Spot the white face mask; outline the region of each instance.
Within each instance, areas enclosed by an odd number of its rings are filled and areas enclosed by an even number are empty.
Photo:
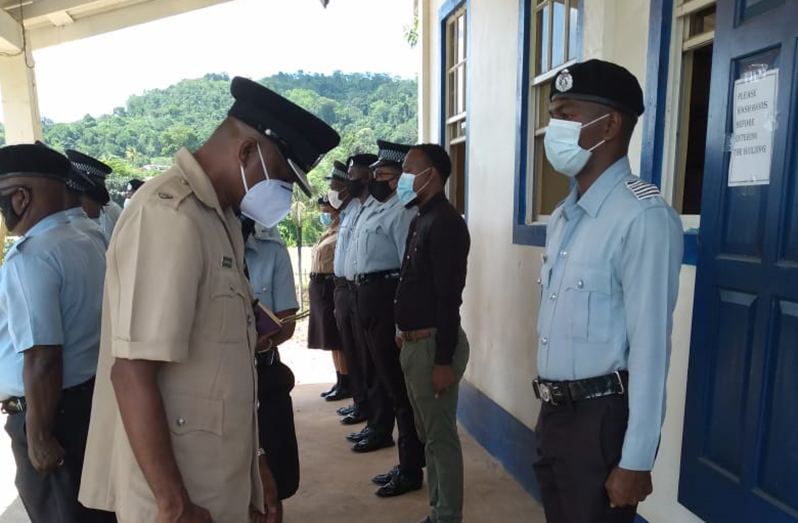
[[[248,186],[243,165],[240,166],[243,184],[246,192],[240,204],[241,214],[268,228],[274,227],[290,213],[292,201],[293,183],[270,179],[261,150],[258,143],[258,151],[264,174],[265,180],[256,183],[251,189]]]
[[[343,200],[340,197],[340,191],[329,189],[328,192],[328,199],[331,206],[336,210],[340,209],[343,204]]]
[[[603,140],[588,150],[586,150],[579,146],[579,138],[583,129],[607,117],[609,113],[583,125],[579,122],[557,119],[550,119],[544,140],[544,145],[547,159],[555,170],[560,173],[572,178],[579,174],[587,164],[594,150],[606,142]]]

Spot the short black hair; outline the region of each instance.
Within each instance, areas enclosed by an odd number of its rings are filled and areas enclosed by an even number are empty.
[[[415,145],[409,150],[417,150],[422,152],[427,158],[434,168],[436,168],[440,174],[444,182],[447,181],[451,174],[452,166],[449,155],[444,148],[437,144],[429,143]]]

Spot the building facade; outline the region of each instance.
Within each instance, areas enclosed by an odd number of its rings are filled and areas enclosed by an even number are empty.
[[[598,58],[623,64],[638,77],[645,91],[646,113],[637,126],[630,153],[633,170],[659,186],[666,200],[682,215],[685,233],[685,255],[674,325],[672,358],[668,383],[668,409],[654,475],[655,494],[640,507],[640,519],[654,523],[798,522],[798,418],[790,406],[798,396],[798,82],[798,1],[782,0],[421,0],[418,7],[422,61],[419,79],[420,137],[447,145],[455,167],[448,195],[467,218],[473,241],[462,319],[473,346],[460,404],[461,423],[534,495],[534,427],[539,409],[531,384],[536,374],[538,286],[547,217],[569,191],[569,181],[553,172],[544,157],[542,140],[548,120],[547,107],[551,79],[574,61]]]

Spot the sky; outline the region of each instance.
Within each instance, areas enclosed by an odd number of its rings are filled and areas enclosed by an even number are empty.
[[[336,71],[385,73],[406,78],[414,78],[420,66],[418,50],[411,49],[404,36],[404,27],[412,21],[413,0],[331,0],[325,10],[319,0],[234,0],[229,2],[165,19],[33,52],[41,115],[56,122],[74,121],[88,114],[95,116],[112,112],[115,107],[123,106],[130,95],[171,85],[183,79],[200,77],[208,73],[225,73],[258,79],[279,72],[307,72],[330,73]]]

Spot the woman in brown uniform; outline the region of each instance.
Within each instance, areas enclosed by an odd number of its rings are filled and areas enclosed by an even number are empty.
[[[308,340],[308,348],[327,350],[331,351],[337,378],[335,385],[321,396],[328,401],[337,401],[351,397],[346,361],[342,350],[334,313],[334,299],[333,264],[339,224],[339,211],[331,203],[326,194],[319,201],[322,223],[328,228],[313,249],[309,290],[310,312]],[[333,178],[330,191],[335,191],[334,186],[339,182]]]

